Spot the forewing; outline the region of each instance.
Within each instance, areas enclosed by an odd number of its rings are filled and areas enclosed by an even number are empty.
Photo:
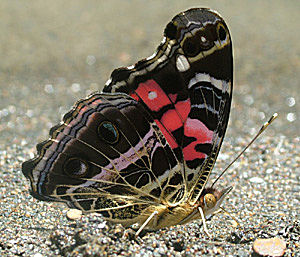
[[[204,187],[217,156],[225,133],[228,121],[232,94],[233,61],[232,56],[232,46],[229,31],[223,19],[216,13],[208,9],[191,9],[174,17],[165,29],[164,38],[154,55],[137,63],[136,65],[125,68],[121,68],[114,71],[104,90],[106,92],[123,92],[130,95],[145,106],[164,135],[177,157],[184,165],[185,179],[177,182],[186,184],[186,196],[194,201]]]

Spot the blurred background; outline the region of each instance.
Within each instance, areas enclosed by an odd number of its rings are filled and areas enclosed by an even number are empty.
[[[218,11],[226,21],[231,31],[234,48],[235,67],[233,103],[229,127],[226,141],[238,136],[246,137],[252,134],[275,112],[279,112],[279,118],[266,133],[272,136],[283,135],[289,137],[299,136],[300,114],[299,107],[300,41],[299,24],[300,2],[296,0],[284,1],[274,0],[266,1],[235,1],[231,0],[221,1],[177,1],[173,0],[157,1],[124,1],[120,0],[100,1],[91,0],[85,1],[76,0],[70,1],[55,0],[49,1],[39,0],[31,1],[1,0],[0,7],[0,143],[11,144],[24,144],[29,143],[32,147],[39,141],[46,138],[50,127],[59,122],[62,115],[69,110],[75,101],[94,91],[101,90],[113,69],[132,64],[143,58],[150,56],[159,44],[166,24],[178,13],[192,7],[209,7]]]

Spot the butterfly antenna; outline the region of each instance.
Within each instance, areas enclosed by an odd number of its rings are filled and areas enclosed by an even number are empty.
[[[277,112],[276,114],[275,112],[270,119],[265,123],[263,125],[255,136],[249,143],[236,157],[223,171],[216,179],[213,183],[212,186],[213,187],[214,185],[223,175],[239,158],[252,144],[263,132],[278,116]]]

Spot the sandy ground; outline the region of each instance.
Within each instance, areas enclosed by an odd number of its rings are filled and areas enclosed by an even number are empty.
[[[1,0],[0,5],[0,157],[0,256],[118,256],[212,256],[217,254],[229,256],[250,256],[254,239],[279,236],[287,242],[287,256],[300,256],[299,241],[300,141],[299,134],[300,120],[299,95],[300,51],[299,17],[300,1],[173,1],[57,1],[21,1]],[[228,132],[214,171],[215,175],[222,170],[240,150],[264,121],[275,112],[279,112],[279,117],[263,136],[228,172],[219,187],[234,185],[234,189],[224,205],[241,223],[237,228],[228,216],[220,214],[207,223],[213,237],[209,239],[203,232],[199,222],[144,234],[141,242],[134,242],[121,226],[105,223],[100,217],[84,216],[79,222],[68,221],[65,214],[68,208],[59,204],[39,202],[28,194],[29,185],[21,172],[21,163],[34,155],[36,143],[47,138],[49,128],[56,123],[77,99],[102,88],[114,68],[129,65],[152,54],[162,38],[163,28],[173,16],[179,12],[194,6],[215,8],[224,18],[230,27],[234,45],[235,69],[234,97]]]

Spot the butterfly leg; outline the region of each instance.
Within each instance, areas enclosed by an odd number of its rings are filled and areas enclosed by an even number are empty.
[[[206,222],[205,218],[204,213],[201,207],[198,207],[198,209],[200,213],[202,219],[204,232],[206,233],[209,238],[213,238],[212,237],[208,231],[206,224]]]
[[[141,226],[136,233],[135,236],[138,237],[138,236],[145,227],[151,220],[151,218],[152,220],[154,216],[158,214],[158,211],[154,211]]]

